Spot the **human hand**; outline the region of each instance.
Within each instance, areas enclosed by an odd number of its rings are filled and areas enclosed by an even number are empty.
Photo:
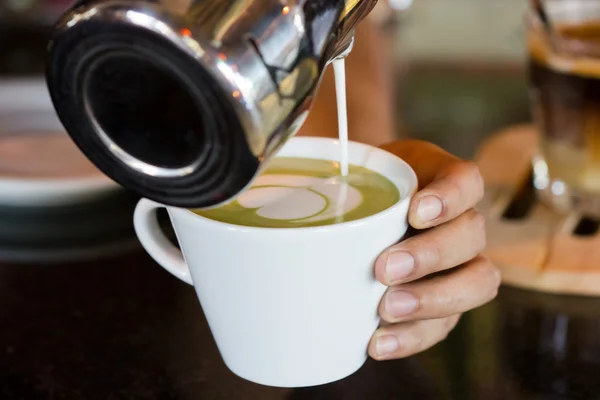
[[[415,140],[402,140],[383,146],[384,149],[404,159],[415,171],[419,179],[420,189],[411,202],[408,219],[417,234],[386,250],[376,261],[375,273],[378,280],[389,287],[380,304],[379,313],[382,319],[382,325],[375,333],[369,345],[369,354],[378,361],[406,357],[422,351],[443,340],[456,325],[462,313],[487,303],[495,297],[501,280],[499,270],[481,254],[485,246],[485,219],[474,207],[483,197],[483,181],[478,169],[473,163],[462,160],[429,143]]]

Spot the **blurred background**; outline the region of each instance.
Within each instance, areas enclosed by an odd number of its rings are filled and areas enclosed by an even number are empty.
[[[524,20],[527,2],[522,0],[451,0],[431,0],[401,1],[396,3],[414,4],[402,16],[395,33],[396,37],[395,53],[399,78],[399,114],[413,135],[435,142],[462,157],[470,157],[483,137],[502,127],[530,120],[525,73]]]

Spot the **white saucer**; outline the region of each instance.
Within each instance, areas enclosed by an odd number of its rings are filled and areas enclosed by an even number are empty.
[[[42,78],[0,81],[0,206],[25,206],[30,207],[57,206],[91,201],[120,190],[120,186],[89,164],[87,166],[79,150],[75,148],[55,113],[45,82]],[[48,149],[50,145],[60,147],[61,153],[54,154]],[[28,139],[31,143],[26,153],[24,144]],[[54,166],[58,166],[55,175],[49,172]],[[69,170],[69,160],[73,160],[74,169]],[[31,141],[33,132],[37,140],[36,144]],[[12,147],[8,151],[9,143]],[[31,156],[31,160],[24,159]]]

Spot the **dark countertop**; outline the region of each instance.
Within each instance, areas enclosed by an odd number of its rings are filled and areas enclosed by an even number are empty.
[[[193,289],[165,272],[141,251],[101,261],[50,265],[0,264],[0,399],[17,399],[365,399],[595,399],[600,397],[600,299],[542,295],[504,287],[496,301],[464,316],[457,328],[445,342],[416,357],[390,362],[368,361],[362,369],[347,379],[326,386],[294,390],[264,387],[242,380],[228,371],[219,355]]]

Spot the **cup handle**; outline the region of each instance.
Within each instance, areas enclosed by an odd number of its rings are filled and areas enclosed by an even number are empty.
[[[134,227],[139,240],[144,248],[156,262],[173,275],[188,284],[193,285],[189,269],[184,259],[181,251],[169,241],[162,231],[158,222],[157,215],[157,210],[165,206],[147,199],[141,199],[136,206],[134,214]]]

